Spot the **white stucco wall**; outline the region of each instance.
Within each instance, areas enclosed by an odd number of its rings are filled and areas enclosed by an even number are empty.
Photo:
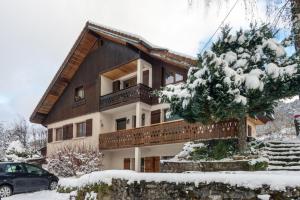
[[[121,149],[115,150],[103,151],[104,155],[105,162],[106,164],[105,169],[123,169],[124,165],[124,158],[134,158],[134,148],[130,148],[128,149]],[[141,147],[141,157],[164,156],[174,156],[179,153],[182,149],[184,143],[175,143],[177,144],[156,145],[155,146]]]
[[[82,145],[89,146],[96,148],[98,148],[99,140],[98,136],[100,132],[100,112],[89,114],[78,117],[65,120],[56,123],[50,124],[48,125],[48,129],[53,129],[53,142],[47,144],[47,156],[50,156],[56,152],[64,146],[70,145],[74,146],[78,146]],[[76,123],[84,122],[85,121],[89,119],[93,119],[92,132],[92,136],[86,137],[81,137],[77,138],[76,135]],[[73,123],[73,139],[68,140],[56,141],[56,128],[59,128],[72,123]]]
[[[112,84],[113,81],[111,79],[104,77],[106,76],[101,75],[101,96],[111,93],[113,91]]]

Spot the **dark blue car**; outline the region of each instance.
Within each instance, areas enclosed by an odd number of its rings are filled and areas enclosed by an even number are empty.
[[[37,166],[25,163],[6,162],[4,163],[0,163],[0,197],[7,197],[13,195],[11,194],[19,193],[36,191],[48,189],[53,190],[57,187],[58,177]]]

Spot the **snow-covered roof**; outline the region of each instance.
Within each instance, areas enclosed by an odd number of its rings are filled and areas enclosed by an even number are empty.
[[[98,23],[91,22],[87,22],[87,27],[91,30],[97,32],[95,33],[100,33],[108,35],[122,41],[127,42],[134,45],[141,45],[147,49],[149,54],[156,57],[161,58],[161,59],[166,61],[167,60],[171,62],[174,62],[182,66],[188,67],[192,65],[195,65],[196,63],[197,58],[181,53],[173,51],[163,47],[153,44],[142,37],[138,35],[130,33],[106,26],[97,24]]]

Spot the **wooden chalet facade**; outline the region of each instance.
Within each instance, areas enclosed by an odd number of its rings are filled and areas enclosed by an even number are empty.
[[[168,108],[168,104],[160,104],[152,92],[168,84],[174,84],[186,80],[188,68],[196,65],[196,60],[150,44],[141,37],[88,22],[31,116],[31,122],[42,124],[48,128],[48,136],[47,155],[53,154],[65,145],[88,145],[99,149],[104,152],[104,168],[109,169],[134,169],[138,171],[159,171],[159,159],[175,156],[181,149],[184,142],[199,139],[204,139],[236,137],[237,133],[237,123],[232,121],[206,126],[199,124],[189,124],[179,119],[167,119],[165,114]],[[255,125],[261,122],[249,118],[248,125],[249,135],[255,136]]]

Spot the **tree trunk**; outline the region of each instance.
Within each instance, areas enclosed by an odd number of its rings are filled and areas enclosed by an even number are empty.
[[[292,31],[294,35],[295,43],[296,52],[300,50],[300,0],[291,0],[291,4],[292,20]],[[300,97],[300,90],[299,92],[299,99]]]
[[[240,153],[244,153],[247,149],[247,140],[246,123],[246,117],[242,117],[239,119],[238,130],[238,149]]]
[[[292,23],[292,31],[294,35],[296,51],[300,49],[300,0],[291,0]]]

